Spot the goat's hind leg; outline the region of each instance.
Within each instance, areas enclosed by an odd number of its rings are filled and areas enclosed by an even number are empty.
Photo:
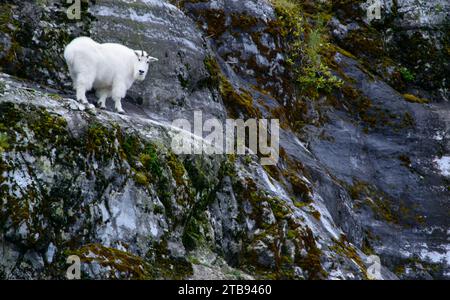
[[[89,103],[86,97],[86,92],[92,89],[95,78],[95,75],[90,71],[92,70],[86,70],[82,68],[82,69],[77,72],[76,73],[76,79],[75,83],[76,95],[78,101],[84,104],[85,104]]]
[[[109,94],[108,90],[103,89],[99,89],[98,91],[97,89],[96,96],[98,97],[97,106],[101,109],[106,109],[106,101],[109,95]]]
[[[84,80],[77,80],[76,85],[75,83],[76,95],[77,101],[82,102],[80,103],[87,104],[88,102],[88,101],[86,97],[86,93],[88,90],[87,86],[86,85],[83,81]]]

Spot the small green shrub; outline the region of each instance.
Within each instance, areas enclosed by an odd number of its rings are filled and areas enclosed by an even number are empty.
[[[156,150],[151,144],[147,145],[143,153],[141,154],[140,159],[141,162],[146,169],[151,172],[151,174],[155,176],[156,178],[160,178],[162,175],[162,170],[160,162]]]
[[[8,138],[7,134],[3,133],[0,133],[0,153],[4,152],[5,151],[9,148],[8,139]]]
[[[148,177],[142,172],[137,172],[134,177],[135,181],[139,184],[145,186],[149,183]]]
[[[411,82],[415,80],[415,75],[408,69],[404,67],[403,67],[399,69],[399,71],[404,81],[409,82]]]
[[[287,62],[291,67],[295,76],[295,80],[299,85],[300,92],[308,95],[313,98],[317,98],[320,92],[330,93],[334,88],[342,87],[343,82],[331,73],[325,54],[330,48],[325,31],[325,27],[320,16],[315,20],[314,28],[306,21],[299,3],[291,0],[272,0],[275,8],[281,28],[281,34],[288,43],[288,57]]]

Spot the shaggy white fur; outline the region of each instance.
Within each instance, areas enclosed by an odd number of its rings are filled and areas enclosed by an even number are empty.
[[[120,113],[124,113],[121,103],[121,99],[125,97],[127,90],[131,87],[135,80],[141,81],[145,80],[150,62],[158,61],[157,58],[152,57],[142,50],[133,50],[122,45],[111,43],[100,44],[87,37],[80,37],[75,39],[66,46],[64,56],[67,63],[76,93],[77,100],[83,103],[87,103],[86,92],[95,88],[99,106],[104,110],[106,107],[106,99],[111,96],[114,101],[116,111]]]

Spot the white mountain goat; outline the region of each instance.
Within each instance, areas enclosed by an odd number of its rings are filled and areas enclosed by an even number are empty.
[[[106,99],[111,96],[114,101],[116,111],[121,114],[125,113],[121,104],[121,99],[125,97],[127,90],[131,87],[135,80],[141,81],[145,80],[148,70],[150,62],[158,61],[157,58],[152,57],[142,50],[133,50],[119,44],[110,43],[100,44],[87,37],[80,37],[75,39],[65,47],[64,57],[67,63],[76,93],[77,100],[83,103],[88,103],[85,93],[92,89],[96,89],[96,94],[98,98],[98,104],[102,109],[106,109]]]

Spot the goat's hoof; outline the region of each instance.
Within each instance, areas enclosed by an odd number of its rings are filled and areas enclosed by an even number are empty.
[[[108,109],[105,107],[107,106],[100,106],[99,109],[104,110]]]
[[[123,110],[118,110],[117,113],[123,115],[125,115],[127,113]]]

